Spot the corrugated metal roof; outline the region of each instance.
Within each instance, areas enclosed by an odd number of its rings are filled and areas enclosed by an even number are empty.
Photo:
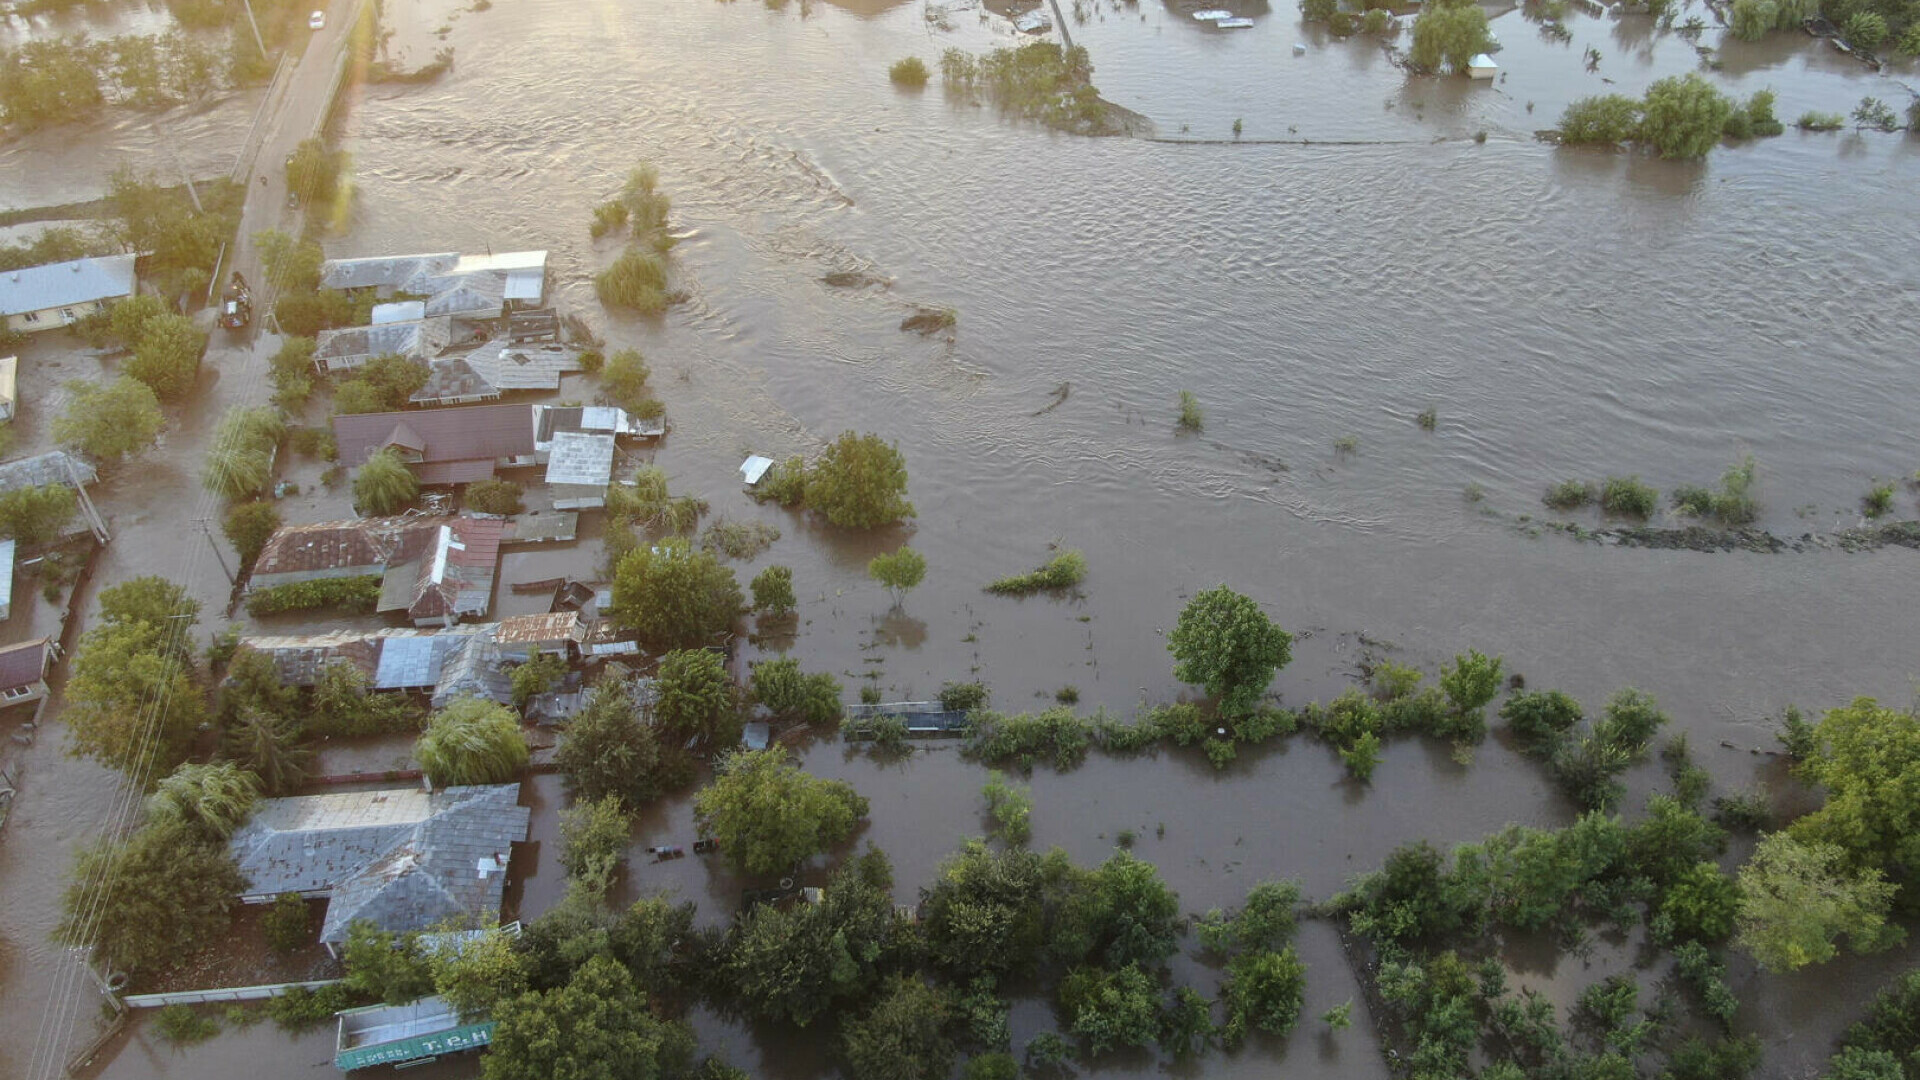
[[[341,462],[355,468],[391,439],[396,430],[404,426],[423,442],[421,465],[481,461],[487,464],[483,478],[492,474],[491,462],[530,454],[535,450],[531,407],[521,404],[474,406],[448,409],[334,416],[333,423]],[[425,481],[426,471],[417,470]]]
[[[390,354],[422,360],[438,354],[453,339],[450,321],[441,317],[420,320],[323,330],[316,335],[315,359],[329,371],[350,370],[362,366],[378,356]]]
[[[61,451],[52,451],[39,455],[0,463],[0,492],[52,484],[71,486],[76,476],[82,486],[90,485],[97,480],[97,473],[84,458]]]
[[[0,317],[129,296],[135,291],[135,254],[125,254],[75,260],[0,272]]]
[[[326,288],[343,289],[378,287],[399,289],[422,275],[444,273],[452,269],[461,259],[459,253],[439,253],[328,260],[323,263],[321,285]]]
[[[424,319],[427,315],[424,301],[410,300],[373,305],[370,314],[370,323],[377,326],[391,323],[416,321]]]
[[[494,634],[495,640],[505,645],[524,644],[551,644],[575,640],[579,625],[579,616],[576,611],[514,616],[501,619]]]
[[[554,436],[545,480],[549,485],[575,485],[604,489],[611,479],[616,441],[612,435],[560,432]]]

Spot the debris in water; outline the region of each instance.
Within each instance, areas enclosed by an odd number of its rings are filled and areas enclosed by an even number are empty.
[[[1030,414],[1032,416],[1039,416],[1050,412],[1065,402],[1070,394],[1071,382],[1062,382],[1051,393],[1052,400],[1042,408]]]

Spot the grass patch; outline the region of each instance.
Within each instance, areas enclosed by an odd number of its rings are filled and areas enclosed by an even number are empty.
[[[1190,391],[1183,390],[1179,393],[1177,426],[1183,431],[1198,432],[1204,428],[1204,415],[1198,403],[1197,397]]]
[[[1725,472],[1717,489],[1687,485],[1676,488],[1671,495],[1672,506],[1681,513],[1698,518],[1712,518],[1729,527],[1749,525],[1757,516],[1759,504],[1752,494],[1758,465],[1752,455],[1746,455]]]
[[[701,536],[701,548],[739,560],[750,560],[781,537],[781,532],[777,527],[760,522],[737,522],[721,519],[710,524]]]
[[[1804,112],[1796,122],[1796,127],[1806,131],[1836,131],[1842,129],[1847,121],[1841,114],[1813,111]]]
[[[1598,498],[1599,492],[1591,482],[1575,480],[1566,480],[1549,488],[1542,500],[1545,505],[1556,510],[1572,510],[1588,505]]]
[[[1600,493],[1600,504],[1604,512],[1611,515],[1645,519],[1657,511],[1659,495],[1658,490],[1642,482],[1637,475],[1623,477],[1611,476],[1606,478]]]
[[[1879,518],[1890,512],[1893,506],[1894,486],[1890,481],[1872,487],[1862,500],[1862,506],[1865,516],[1871,519]]]
[[[986,591],[1001,595],[1023,596],[1044,590],[1069,588],[1077,585],[1083,580],[1087,568],[1084,556],[1078,549],[1067,549],[1056,554],[1042,567],[1032,572],[998,579],[987,586]]]

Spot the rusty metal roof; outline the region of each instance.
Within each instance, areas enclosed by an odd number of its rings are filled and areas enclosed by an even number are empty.
[[[356,468],[374,452],[399,437],[421,452],[421,465],[476,462],[484,464],[490,476],[494,461],[532,454],[535,448],[531,407],[521,404],[471,406],[433,410],[334,416],[333,425],[342,464]]]

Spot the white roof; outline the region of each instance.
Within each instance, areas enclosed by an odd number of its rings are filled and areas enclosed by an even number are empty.
[[[0,315],[9,316],[130,295],[135,289],[135,254],[125,254],[28,267],[0,273]]]
[[[535,270],[544,271],[548,254],[545,250],[478,255],[461,255],[450,273],[461,274],[485,271],[504,272]]]
[[[745,483],[750,486],[757,484],[774,463],[770,458],[753,454],[747,458],[739,468]]]
[[[611,479],[616,439],[610,434],[590,434],[578,432],[557,432],[554,437],[546,478],[548,485],[586,485],[604,488]]]
[[[1477,54],[1470,58],[1468,66],[1471,68],[1486,68],[1497,67],[1495,61],[1486,53]]]
[[[371,325],[381,325],[391,323],[424,320],[426,316],[424,299],[376,304],[371,310],[370,321]]]

